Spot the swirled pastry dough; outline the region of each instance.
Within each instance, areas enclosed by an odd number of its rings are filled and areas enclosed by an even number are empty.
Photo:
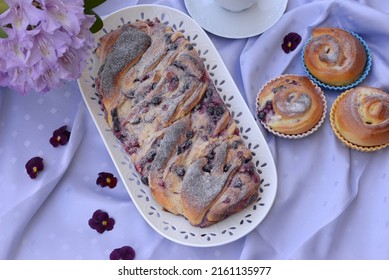
[[[276,131],[285,134],[298,134],[306,132],[316,126],[316,125],[323,116],[324,106],[323,102],[322,91],[305,76],[291,75],[283,75],[267,83],[258,94],[257,107],[257,116],[259,120],[267,126]]]
[[[379,89],[365,86],[360,86],[347,91],[341,95],[333,105],[333,120],[335,128],[346,140],[354,144],[367,147],[381,145],[389,143],[389,94]]]
[[[332,28],[320,27],[313,30],[311,39],[307,44],[304,51],[304,63],[311,74],[319,80],[329,85],[338,86],[342,86],[350,84],[356,81],[363,74],[367,59],[366,50],[360,41],[352,34],[344,30],[337,28]]]

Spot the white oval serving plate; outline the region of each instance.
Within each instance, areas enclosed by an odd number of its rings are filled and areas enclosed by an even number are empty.
[[[187,39],[191,41],[202,58],[215,85],[234,118],[246,143],[253,153],[254,157],[254,162],[261,176],[260,197],[254,204],[240,212],[231,216],[224,220],[207,228],[201,228],[193,227],[184,217],[174,215],[163,210],[161,206],[152,197],[149,187],[141,183],[129,157],[122,148],[120,143],[115,137],[104,119],[95,87],[95,79],[99,65],[98,57],[92,52],[87,60],[87,65],[78,83],[84,100],[111,157],[126,188],[132,200],[145,220],[158,232],[165,237],[175,242],[189,246],[206,247],[222,245],[236,240],[246,235],[260,224],[266,216],[271,208],[275,198],[277,189],[277,176],[274,161],[268,146],[259,128],[240,93],[212,42],[200,26],[184,13],[168,7],[153,5],[140,5],[122,9],[104,18],[104,28],[95,34],[97,47],[98,38],[123,24],[140,20],[153,19],[157,17],[166,24],[183,33]]]

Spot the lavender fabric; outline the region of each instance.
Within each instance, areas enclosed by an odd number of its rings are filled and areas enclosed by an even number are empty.
[[[309,137],[298,140],[280,139],[262,130],[273,154],[278,174],[278,191],[274,205],[265,220],[247,236],[229,244],[211,248],[196,248],[180,245],[166,239],[153,230],[144,220],[132,202],[120,179],[115,188],[103,188],[95,183],[100,172],[108,172],[119,176],[83,101],[76,82],[69,82],[45,95],[33,94],[23,97],[6,88],[0,88],[0,259],[108,259],[112,251],[123,246],[130,246],[136,251],[136,259],[389,259],[389,149],[371,153],[352,151],[341,144],[333,134],[327,117],[321,128]],[[389,92],[389,55],[387,51],[389,47],[389,3],[384,0],[325,0],[319,1],[289,0],[287,10],[278,23],[261,35],[246,39],[232,40],[209,34],[251,110],[255,114],[255,100],[257,92],[266,81],[280,74],[304,74],[300,56],[302,47],[314,26],[333,26],[351,30],[359,34],[369,44],[373,57],[373,68],[363,84],[378,87]],[[120,8],[138,4],[158,4],[173,7],[187,13],[184,1],[167,0],[163,1],[109,0],[95,10],[99,15],[104,16]],[[101,234],[90,228],[87,222],[98,208],[116,220],[114,228]],[[71,132],[70,140],[66,145],[55,148],[48,142],[54,130],[66,124]],[[27,174],[24,166],[28,160],[36,156],[43,157],[45,168],[33,181]],[[287,54],[281,48],[284,36],[292,31],[302,35],[302,43],[293,51]],[[329,108],[339,93],[325,89]]]

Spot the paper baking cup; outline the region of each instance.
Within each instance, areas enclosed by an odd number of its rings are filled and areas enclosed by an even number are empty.
[[[298,139],[303,138],[310,135],[316,131],[321,126],[325,119],[327,110],[327,104],[325,96],[323,92],[320,87],[317,86],[314,82],[310,81],[314,86],[316,91],[319,93],[321,98],[323,102],[323,111],[321,119],[318,122],[314,127],[307,131],[303,133],[297,134],[285,134],[277,131],[268,126],[266,123],[256,118],[259,123],[267,130],[273,134],[279,137],[289,139]],[[281,79],[289,77],[295,77],[299,75],[289,74],[285,74],[276,77],[271,80],[268,81],[260,90],[257,95],[256,106],[256,115],[258,111],[258,103],[259,97],[264,88],[270,83],[279,79]]]
[[[306,74],[312,81],[321,87],[332,90],[340,91],[344,91],[352,88],[357,86],[358,85],[366,78],[369,73],[371,69],[372,63],[372,57],[371,52],[366,42],[357,34],[351,31],[347,30],[344,31],[346,31],[353,35],[361,42],[365,49],[367,57],[366,65],[365,66],[364,71],[358,80],[350,84],[342,86],[335,86],[324,83],[312,75],[306,66],[304,62],[304,58],[305,48],[312,38],[311,36],[308,41],[305,43],[303,48],[301,57],[302,61],[302,64]]]
[[[339,140],[347,147],[354,150],[365,152],[371,152],[383,149],[389,146],[389,143],[384,144],[375,146],[363,146],[357,145],[349,141],[343,137],[337,129],[335,125],[335,114],[336,108],[338,104],[342,97],[346,95],[348,91],[346,91],[337,97],[332,106],[330,112],[330,121],[331,127],[334,133]]]

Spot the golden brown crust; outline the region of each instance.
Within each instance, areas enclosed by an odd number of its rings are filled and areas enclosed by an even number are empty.
[[[352,34],[344,30],[336,28],[319,27],[321,28],[315,28],[312,32],[312,38],[306,45],[304,53],[304,63],[311,74],[319,80],[329,85],[338,86],[342,86],[350,84],[356,81],[363,74],[367,59],[366,50],[360,41]]]
[[[257,115],[260,121],[275,131],[289,135],[300,134],[306,132],[315,127],[323,116],[324,109],[323,96],[322,91],[305,76],[291,75],[284,75],[274,79],[266,84],[261,90],[258,95],[257,104]]]
[[[335,103],[333,120],[335,128],[339,134],[351,143],[364,147],[369,147],[389,144],[389,94],[373,87],[361,86],[347,91],[337,98],[339,100]]]

